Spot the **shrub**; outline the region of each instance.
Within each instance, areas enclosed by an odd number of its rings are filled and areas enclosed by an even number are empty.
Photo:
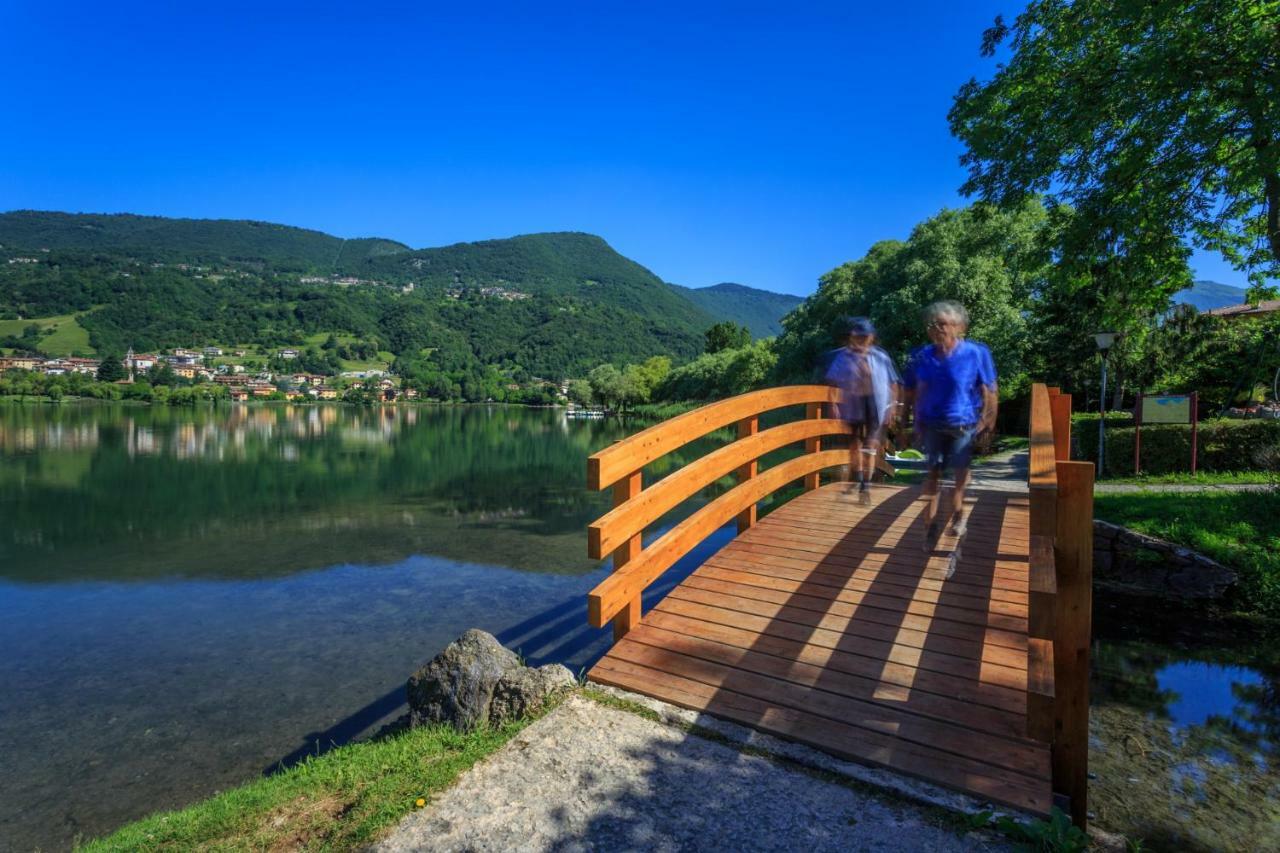
[[[1212,419],[1198,424],[1198,468],[1207,472],[1222,472],[1252,470],[1280,470],[1280,420]],[[1162,474],[1189,470],[1191,457],[1191,425],[1148,425],[1141,429],[1141,455],[1142,473]],[[1104,476],[1134,476],[1134,451],[1135,429],[1129,416],[1115,416],[1109,413],[1106,430],[1106,455]],[[1080,458],[1097,461],[1098,416],[1090,414],[1073,417],[1073,438]]]

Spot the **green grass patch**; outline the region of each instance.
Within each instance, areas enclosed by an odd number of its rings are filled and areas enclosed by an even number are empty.
[[[355,849],[368,843],[419,806],[450,785],[459,774],[504,745],[531,721],[524,721],[496,729],[464,734],[445,726],[418,729],[342,747],[274,775],[258,779],[181,810],[159,813],[127,825],[106,838],[85,843],[80,849],[88,851],[110,851],[218,849],[241,850],[306,849]]]
[[[1188,472],[1180,472],[1132,477],[1107,478],[1098,482],[1102,484],[1162,485],[1170,484],[1179,485],[1202,485],[1206,486],[1225,485],[1250,485],[1280,483],[1280,472],[1258,471],[1216,472],[1206,472],[1200,471],[1193,475]]]
[[[1233,491],[1104,493],[1095,496],[1095,513],[1098,518],[1188,547],[1237,570],[1240,575],[1239,604],[1247,609],[1273,616],[1280,615],[1280,490],[1237,492]]]
[[[89,333],[78,321],[77,315],[69,314],[44,318],[17,320],[0,320],[0,337],[21,336],[25,328],[33,324],[40,326],[42,330],[53,329],[52,333],[41,337],[38,347],[40,351],[49,356],[67,356],[77,352],[92,354],[94,350],[89,344]]]

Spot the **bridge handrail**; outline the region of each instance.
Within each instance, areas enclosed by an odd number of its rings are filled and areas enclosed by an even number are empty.
[[[756,503],[794,480],[803,479],[806,490],[817,488],[820,470],[848,463],[847,451],[821,450],[823,436],[850,434],[847,423],[824,416],[826,407],[840,400],[838,389],[817,385],[799,385],[752,392],[700,407],[640,432],[597,453],[588,459],[588,482],[592,488],[614,487],[614,508],[588,527],[588,554],[595,559],[613,554],[615,571],[588,594],[589,624],[601,628],[612,619],[615,638],[621,637],[640,620],[640,595],[652,582],[715,530],[737,517],[740,532],[754,524]],[[713,431],[736,423],[737,439],[644,488],[641,473],[646,465]],[[699,509],[652,542],[642,543],[641,531],[710,484],[736,471],[737,485]],[[759,431],[759,416],[764,413],[795,405],[806,406],[806,418]],[[757,473],[758,460],[772,451],[803,441],[806,453]]]
[[[654,425],[608,447],[588,457],[588,487],[597,490],[604,489],[667,454],[716,430],[775,409],[796,405],[835,403],[839,398],[839,389],[822,385],[794,385],[754,391],[703,406]]]

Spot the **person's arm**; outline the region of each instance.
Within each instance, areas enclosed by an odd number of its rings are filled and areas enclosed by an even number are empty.
[[[997,376],[993,360],[989,349],[983,346],[979,372],[979,379],[981,383],[982,403],[982,410],[979,431],[985,433],[994,431],[998,404],[998,393]]]

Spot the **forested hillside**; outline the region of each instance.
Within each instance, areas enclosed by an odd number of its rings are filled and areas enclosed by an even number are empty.
[[[715,318],[732,321],[746,327],[756,339],[777,336],[783,332],[782,318],[792,311],[804,300],[800,297],[762,290],[735,283],[723,283],[703,288],[688,288],[672,285],[681,294]]]
[[[580,233],[539,234],[420,250],[382,239],[344,240],[318,232],[259,222],[169,219],[126,215],[84,215],[22,211],[0,215],[0,320],[24,329],[27,321],[64,316],[63,325],[87,329],[90,350],[103,353],[214,345],[300,346],[328,333],[372,351],[391,352],[401,373],[429,382],[479,385],[580,375],[603,361],[627,363],[662,354],[684,360],[702,351],[704,331],[719,318],[703,310],[642,266],[616,253],[602,238]],[[34,339],[9,336],[0,346],[16,349]]]

